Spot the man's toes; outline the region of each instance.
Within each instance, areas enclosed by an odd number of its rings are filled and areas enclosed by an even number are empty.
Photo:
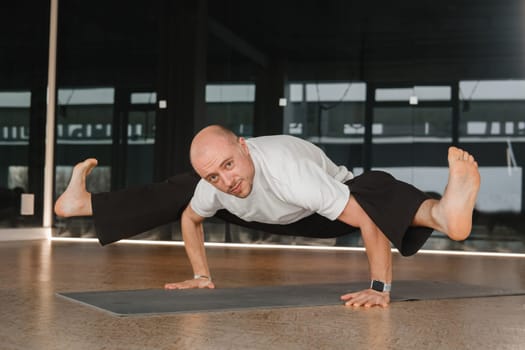
[[[463,150],[453,146],[452,145],[449,149],[449,160],[457,160],[468,159],[464,157],[468,157],[468,153]]]

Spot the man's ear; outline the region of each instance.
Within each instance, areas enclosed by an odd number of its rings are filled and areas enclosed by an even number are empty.
[[[247,154],[249,154],[249,150],[247,146],[246,139],[242,137],[239,137],[238,140],[239,145],[240,145],[242,150]]]

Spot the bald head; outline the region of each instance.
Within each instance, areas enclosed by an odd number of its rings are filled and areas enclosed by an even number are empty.
[[[206,127],[196,134],[192,141],[190,149],[190,159],[193,166],[195,167],[194,160],[198,161],[210,151],[215,150],[219,147],[222,149],[225,147],[230,147],[235,146],[238,142],[238,136],[230,130],[224,127],[217,125],[213,125]]]
[[[215,125],[211,125],[201,130],[193,139],[190,150],[190,157],[192,165],[196,172],[204,179],[209,182],[221,191],[240,197],[246,197],[251,191],[254,175],[254,166],[245,140],[240,138],[231,131],[221,126]]]

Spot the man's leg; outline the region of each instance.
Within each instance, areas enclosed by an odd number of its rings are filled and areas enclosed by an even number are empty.
[[[477,163],[471,155],[464,151],[455,147],[451,147],[448,152],[449,172],[448,183],[443,196],[440,200],[429,199],[424,201],[417,210],[411,224],[415,226],[422,226],[431,228],[447,234],[452,240],[464,240],[469,236],[472,225],[472,215],[480,183],[480,178]],[[369,262],[371,279],[376,279],[388,283],[392,280],[392,268],[390,243],[384,234],[357,202],[354,196],[351,196],[342,214],[338,219],[352,226],[360,228],[365,245]],[[389,301],[389,293],[381,293],[368,289],[359,292],[347,294],[341,297],[348,305],[359,306],[386,305]]]
[[[55,213],[59,216],[65,217],[80,216],[93,216],[96,234],[101,244],[104,245],[128,238],[159,226],[179,220],[182,212],[186,207],[200,178],[192,173],[186,173],[174,176],[163,182],[131,187],[124,190],[109,192],[91,193],[86,190],[86,178],[98,162],[94,159],[88,159],[83,162],[76,164],[66,191],[59,197],[55,205]]]
[[[75,165],[72,173],[70,181],[65,191],[58,199],[55,204],[54,210],[57,215],[62,217],[83,216],[90,216],[93,214],[91,202],[91,193],[87,192],[86,187],[86,178],[98,163],[97,159],[91,158]]]
[[[318,214],[313,214],[293,223],[280,225],[255,222],[248,222],[243,220],[231,213],[225,210],[220,210],[216,213],[215,217],[230,223],[244,227],[264,232],[278,235],[297,236],[315,238],[334,238],[349,234],[358,231],[357,227],[352,227],[338,220],[332,221]]]
[[[55,213],[59,216],[65,217],[80,216],[93,216],[97,236],[101,244],[107,244],[136,235],[150,229],[179,220],[182,212],[186,207],[199,180],[198,176],[192,173],[176,175],[163,182],[133,187],[118,191],[97,193],[89,193],[86,188],[86,178],[97,164],[96,159],[88,159],[83,162],[76,164],[66,191],[59,197],[55,205]],[[282,235],[292,235],[322,238],[329,238],[341,236],[357,230],[339,221],[331,221],[324,217],[317,214],[312,215],[294,223],[286,225],[277,225],[254,222],[247,222],[224,210],[219,210],[215,216],[225,221],[245,227],[270,233]]]
[[[447,234],[449,238],[460,241],[466,239],[470,234],[472,226],[472,215],[480,185],[480,177],[477,163],[469,153],[455,147],[450,147],[448,152],[449,172],[449,176],[448,183],[443,196],[440,200],[429,199],[422,204],[416,213],[412,225],[415,226],[425,226],[441,232]]]

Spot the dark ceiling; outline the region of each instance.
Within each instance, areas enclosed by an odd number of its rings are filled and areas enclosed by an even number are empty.
[[[284,66],[290,80],[311,80],[420,81],[433,81],[467,79],[498,79],[525,78],[525,0],[454,0],[354,1],[350,0],[256,1],[225,0],[206,2],[209,21],[207,45],[208,75],[210,79],[249,80],[256,66],[277,62]],[[69,0],[60,2],[59,43],[59,63],[69,75],[82,75],[79,71],[88,71],[90,75],[154,75],[158,59],[159,18],[162,0],[94,1]],[[0,11],[0,51],[1,77],[6,81],[16,78],[14,72],[27,72],[47,60],[48,15],[50,6],[42,2],[22,0],[15,2],[4,2]]]
[[[346,74],[366,80],[379,80],[397,75],[397,79],[403,79],[402,72],[408,73],[415,79],[440,79],[444,76],[453,77],[461,73],[467,78],[497,77],[504,78],[525,77],[525,1],[471,0],[450,0],[440,1],[418,0],[390,1],[260,1],[256,2],[231,0],[209,3],[209,15],[269,57],[276,57],[287,61],[291,75],[306,76],[313,73],[322,74],[336,78],[338,74]]]

